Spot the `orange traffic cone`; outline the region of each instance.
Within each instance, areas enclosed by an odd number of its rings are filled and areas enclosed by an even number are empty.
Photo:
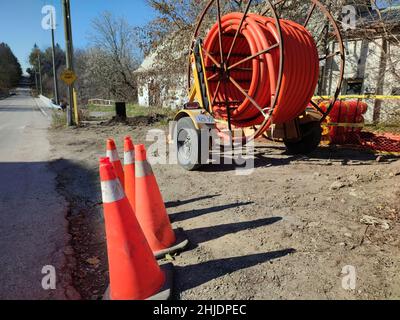
[[[123,188],[125,187],[124,174],[123,168],[119,157],[116,145],[113,139],[108,139],[107,142],[107,156],[110,160],[120,181]]]
[[[135,150],[136,199],[136,215],[148,242],[153,252],[157,259],[162,258],[167,254],[171,254],[185,249],[188,244],[188,240],[185,237],[182,229],[173,230],[166,209],[164,202],[151,166],[147,159],[146,151],[144,145],[136,145]]]
[[[124,144],[124,163],[125,185],[125,192],[133,210],[136,211],[135,200],[135,160],[134,145],[130,137],[126,137]]]
[[[168,264],[161,267],[158,265],[126,197],[119,180],[116,175],[112,165],[108,158],[102,158],[100,164],[100,172],[104,212],[107,240],[110,279],[110,286],[105,295],[104,299],[111,300],[168,300],[171,294],[172,276],[172,265]]]

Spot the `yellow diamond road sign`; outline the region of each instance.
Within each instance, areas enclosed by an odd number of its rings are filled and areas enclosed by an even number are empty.
[[[77,79],[77,77],[75,73],[71,70],[65,70],[61,75],[61,80],[63,81],[68,85],[72,85]]]

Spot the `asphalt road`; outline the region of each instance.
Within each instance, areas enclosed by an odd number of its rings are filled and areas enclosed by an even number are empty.
[[[32,299],[36,300],[51,299],[66,299],[71,288],[67,288],[65,277],[65,263],[64,248],[68,241],[67,228],[67,222],[65,218],[67,205],[64,199],[56,191],[56,175],[49,170],[50,148],[47,136],[47,129],[50,123],[50,118],[40,107],[40,101],[31,97],[28,92],[23,89],[19,89],[17,95],[4,100],[0,100],[0,299]],[[42,286],[42,280],[45,275],[41,273],[44,266],[53,266],[56,271],[56,290],[44,290]]]

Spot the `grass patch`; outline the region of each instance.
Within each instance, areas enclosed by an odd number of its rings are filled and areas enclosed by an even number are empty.
[[[127,115],[129,118],[140,117],[144,117],[149,116],[149,117],[157,115],[162,115],[168,118],[173,118],[176,112],[172,110],[167,108],[155,107],[146,107],[140,106],[136,104],[127,104]],[[102,107],[100,106],[90,105],[86,108],[91,112],[96,112],[109,113],[115,116],[115,106],[108,106]]]
[[[391,124],[392,125],[384,124],[379,124],[375,125],[366,125],[365,128],[368,132],[369,131],[377,133],[389,133],[400,134],[400,123],[399,125],[395,125]]]
[[[66,112],[58,111],[53,111],[52,115],[51,128],[53,129],[57,129],[66,128],[67,118]]]

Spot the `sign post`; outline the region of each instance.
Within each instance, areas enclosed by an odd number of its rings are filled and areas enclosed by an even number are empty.
[[[73,117],[74,103],[73,90],[74,92],[73,84],[76,80],[76,76],[73,71],[74,70],[73,65],[73,47],[72,36],[71,17],[70,4],[70,0],[63,0],[64,25],[65,36],[66,48],[66,63],[67,69],[64,74],[65,78],[67,84],[70,83],[68,88],[69,94],[69,104],[67,108],[67,126],[73,126]]]

